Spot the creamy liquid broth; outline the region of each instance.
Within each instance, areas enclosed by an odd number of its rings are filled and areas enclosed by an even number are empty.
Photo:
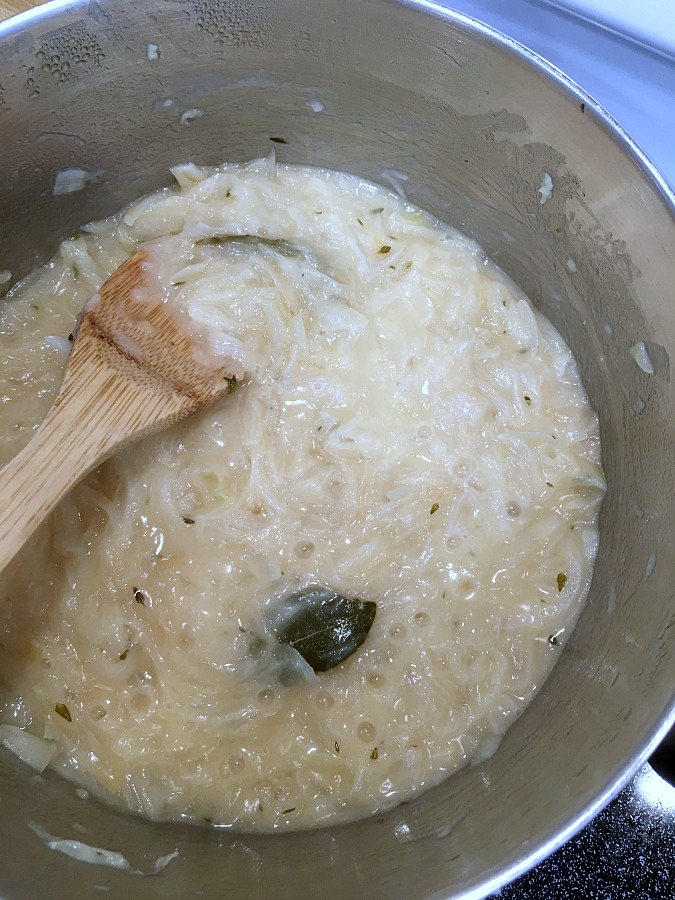
[[[117,455],[75,488],[0,579],[0,721],[46,740],[51,768],[117,806],[160,820],[180,819],[257,830],[304,828],[358,817],[395,805],[495,750],[506,729],[527,705],[561,653],[588,591],[598,541],[597,516],[604,489],[596,416],[589,406],[572,355],[556,331],[473,243],[382,188],[342,174],[262,162],[204,170],[188,164],[173,171],[179,186],[139,201],[118,217],[90,226],[2,301],[0,329],[0,462],[25,445],[52,403],[63,374],[77,313],[110,273],[144,241],[159,260],[167,301],[182,309],[185,325],[207,336],[213,352],[240,359],[249,376],[233,395],[190,420]],[[378,603],[376,619],[362,648],[336,668],[285,688],[249,649],[270,608],[289,592],[316,583]],[[287,245],[209,239],[235,234],[258,235]]]

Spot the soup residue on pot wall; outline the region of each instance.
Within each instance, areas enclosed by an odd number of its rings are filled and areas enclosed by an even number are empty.
[[[27,442],[58,391],[77,314],[109,274],[142,243],[161,261],[167,300],[181,310],[187,327],[206,333],[214,351],[239,358],[249,375],[231,396],[205,412],[114,457],[76,487],[1,578],[0,721],[51,742],[45,761],[72,781],[120,807],[154,819],[204,822],[255,830],[303,828],[362,816],[397,804],[495,750],[503,733],[531,699],[559,655],[588,592],[597,545],[597,514],[604,490],[596,416],[587,402],[573,357],[558,333],[484,256],[479,246],[382,188],[336,172],[274,164],[271,160],[204,170],[188,163],[173,170],[179,187],[150,196],[65,243],[50,265],[32,274],[2,302],[0,449],[5,462]],[[376,603],[377,613],[364,643],[339,666],[318,674],[300,660],[293,683],[282,678],[269,644],[273,610],[287,595],[316,585]]]

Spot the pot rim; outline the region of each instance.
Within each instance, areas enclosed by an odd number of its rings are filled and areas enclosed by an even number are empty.
[[[536,70],[551,84],[558,87],[567,98],[577,104],[583,104],[584,110],[626,154],[653,188],[675,223],[675,191],[645,152],[623,127],[604,107],[563,71],[518,41],[480,20],[430,0],[378,0],[442,20],[478,36],[488,44]],[[453,896],[454,900],[479,900],[498,891],[540,863],[572,838],[601,812],[635,775],[675,725],[675,690],[670,703],[655,717],[650,736],[628,760],[598,788],[592,801],[571,815],[567,823],[523,855],[517,862]],[[37,24],[47,22],[59,13],[77,15],[89,8],[88,0],[51,0],[0,22],[0,49],[11,40]],[[443,900],[449,896],[445,893],[436,895],[437,900]]]

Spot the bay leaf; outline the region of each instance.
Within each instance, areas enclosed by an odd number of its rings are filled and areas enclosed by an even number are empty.
[[[270,619],[279,640],[293,647],[316,672],[324,672],[338,665],[354,653],[365,641],[375,618],[376,604],[372,601],[346,597],[332,590],[319,586],[313,586],[285,597]]]

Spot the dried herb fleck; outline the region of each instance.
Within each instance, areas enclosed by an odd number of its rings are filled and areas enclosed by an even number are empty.
[[[270,137],[270,140],[275,143],[280,144],[286,144],[288,143],[284,138],[280,137]]]
[[[195,524],[195,520],[192,518],[188,516],[183,515],[181,518],[186,525],[191,525]]]
[[[336,754],[338,754],[340,753],[340,749],[338,741],[336,739],[335,744],[335,750]]]
[[[359,225],[363,227],[364,225],[363,221],[359,218],[357,216],[357,221]]]
[[[560,572],[557,576],[557,583],[558,591],[561,592],[566,584],[567,578],[566,574],[564,572]]]
[[[379,250],[378,253],[383,254],[388,254],[391,250],[392,249],[390,245],[382,245]]]
[[[233,376],[225,376],[225,379],[228,383],[228,393],[232,394],[236,391],[237,385],[237,381],[236,376],[232,375]]]
[[[432,504],[430,511],[430,515],[434,514],[439,510],[440,506],[438,502],[436,502]]]
[[[125,661],[128,655],[128,649],[125,649],[119,656],[120,661]]]
[[[135,601],[141,605],[145,605],[145,600],[146,598],[144,593],[138,588],[135,587],[132,589],[134,597]]]
[[[377,760],[379,756],[379,752],[377,747],[373,747],[373,748],[370,754],[370,759],[373,760]]]
[[[73,340],[74,342],[74,334],[72,333],[71,332],[68,336],[68,340],[72,342]]]
[[[296,808],[295,807],[291,807],[282,811],[282,815],[285,815],[295,811]]]
[[[55,706],[55,712],[67,721],[72,723],[72,717],[70,712],[68,708],[65,704],[61,703],[57,703]]]
[[[551,647],[559,646],[561,642],[560,641],[558,637],[554,634],[548,636],[548,642]]]
[[[529,406],[531,406],[531,398],[527,395],[525,395],[524,398],[525,403]]]

